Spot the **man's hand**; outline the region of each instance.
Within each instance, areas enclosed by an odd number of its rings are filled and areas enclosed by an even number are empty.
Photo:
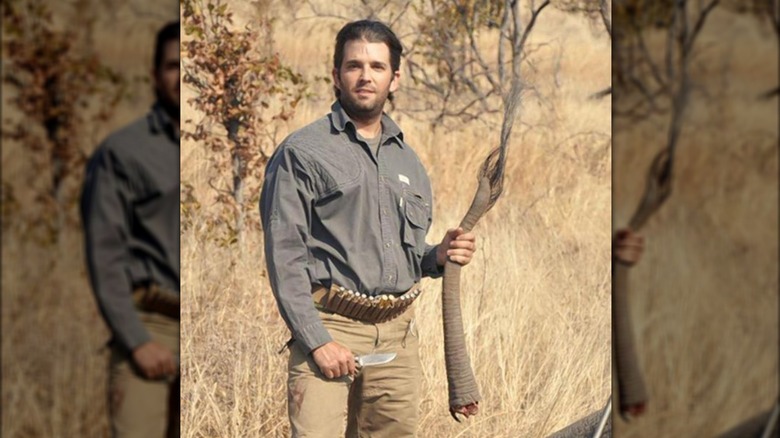
[[[356,367],[354,355],[349,349],[338,343],[331,341],[313,350],[311,354],[315,362],[324,376],[329,379],[333,379],[348,375],[356,375]]]
[[[147,379],[158,379],[176,375],[178,371],[173,355],[170,349],[159,343],[154,341],[149,341],[136,348],[132,353],[132,359],[136,365]]]
[[[635,418],[641,416],[645,413],[646,409],[646,403],[639,403],[641,404],[631,405],[624,408],[624,415],[626,415],[630,418]]]
[[[625,264],[631,266],[638,262],[641,258],[642,253],[644,249],[644,237],[636,233],[629,229],[622,229],[617,232],[613,244],[614,257],[620,262]]]
[[[444,266],[447,259],[464,266],[470,262],[477,249],[476,244],[476,236],[471,232],[466,233],[461,227],[456,229],[449,229],[446,233],[437,249],[437,262],[438,266]]]

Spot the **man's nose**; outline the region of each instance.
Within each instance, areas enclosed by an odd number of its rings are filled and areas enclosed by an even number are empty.
[[[371,67],[367,66],[363,68],[362,67],[359,78],[362,81],[370,81],[371,79],[370,72],[370,68]]]

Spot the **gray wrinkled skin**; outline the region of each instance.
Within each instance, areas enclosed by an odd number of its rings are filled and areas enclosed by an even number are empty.
[[[599,409],[575,422],[565,428],[558,431],[548,436],[547,438],[591,438],[597,427],[603,412],[603,410]],[[612,420],[610,416],[603,433],[600,438],[612,438]]]

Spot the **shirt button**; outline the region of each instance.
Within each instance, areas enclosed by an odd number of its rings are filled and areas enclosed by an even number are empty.
[[[393,275],[388,275],[387,278],[388,281],[391,281],[393,277],[391,276]]]
[[[390,242],[387,242],[385,245],[386,248],[390,248],[391,244]]]

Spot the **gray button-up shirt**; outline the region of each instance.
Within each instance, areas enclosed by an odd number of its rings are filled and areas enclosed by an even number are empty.
[[[178,293],[180,277],[179,184],[180,153],[178,133],[168,116],[159,105],[155,105],[146,116],[109,136],[97,149],[88,163],[81,201],[81,212],[85,235],[85,246],[90,280],[100,309],[115,338],[123,348],[131,350],[151,339],[135,310],[131,295],[133,287],[152,282]]]
[[[436,265],[436,246],[426,244],[425,238],[432,221],[432,190],[426,171],[412,148],[404,142],[402,130],[385,114],[382,118],[382,134],[378,154],[356,135],[356,127],[337,101],[330,114],[288,136],[277,149],[267,165],[260,206],[265,238],[265,252],[270,282],[282,316],[296,340],[301,343],[307,353],[332,340],[322,323],[311,299],[312,284],[328,287],[333,283],[370,295],[405,292],[423,276],[440,277],[444,269]]]

